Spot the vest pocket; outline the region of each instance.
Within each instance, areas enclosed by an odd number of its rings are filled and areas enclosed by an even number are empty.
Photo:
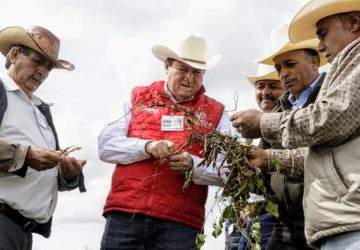
[[[338,187],[339,191],[341,190],[342,195],[348,193],[348,185],[346,182],[345,178],[342,173],[341,171],[341,167],[339,166],[337,162],[333,151],[331,151],[331,161],[330,170],[334,171],[333,172],[334,178],[335,179],[337,183],[334,183],[334,185],[339,185]]]

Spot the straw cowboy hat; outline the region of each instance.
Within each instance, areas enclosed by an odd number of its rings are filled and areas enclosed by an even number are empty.
[[[250,83],[254,86],[257,84],[255,83],[261,80],[275,80],[279,81],[278,73],[276,72],[274,67],[273,65],[259,64],[258,63],[258,68],[256,76],[246,76]]]
[[[312,49],[316,51],[319,43],[319,39],[315,38],[307,40],[297,43],[291,43],[289,39],[288,33],[289,25],[282,25],[272,30],[270,40],[270,55],[269,55],[262,59],[260,59],[256,62],[271,65],[273,65],[273,59],[277,56],[286,52],[292,51],[300,49]],[[324,66],[327,62],[326,58],[319,52],[320,60],[320,66]]]
[[[186,64],[194,68],[201,69],[208,69],[214,67],[219,61],[222,55],[217,55],[207,60],[206,52],[207,54],[207,46],[204,38],[200,36],[191,35],[185,39],[180,45],[177,50],[173,50],[169,48],[162,45],[157,45],[153,46],[152,51],[155,57],[164,62],[167,58],[171,58]]]
[[[14,45],[22,45],[32,49],[38,52],[43,55],[50,60],[55,64],[55,68],[67,69],[68,70],[72,70],[76,67],[72,63],[58,58],[59,51],[60,45],[60,40],[52,33],[48,30],[44,28],[39,26],[35,26],[25,29],[21,27],[14,26],[12,27],[8,27],[0,31],[0,51],[5,57],[11,49]]]
[[[299,10],[293,18],[290,24],[289,32],[289,36],[291,41],[296,42],[316,37],[316,23],[320,20],[328,16],[340,13],[355,11],[360,11],[360,0],[312,0]]]

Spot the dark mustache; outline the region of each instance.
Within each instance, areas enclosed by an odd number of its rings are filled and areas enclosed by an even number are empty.
[[[271,95],[262,95],[261,97],[261,101],[264,100],[266,100],[275,101],[275,97]]]

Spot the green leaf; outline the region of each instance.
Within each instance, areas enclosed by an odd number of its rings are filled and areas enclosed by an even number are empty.
[[[205,236],[205,234],[198,233],[196,236],[196,245],[199,250],[205,243],[206,234]]]
[[[259,167],[255,167],[255,171],[257,176],[259,176],[261,173],[261,169]]]
[[[260,177],[257,181],[257,183],[258,189],[264,192],[266,191],[264,184],[263,179],[260,179]]]
[[[276,168],[274,169],[278,172],[280,172],[282,168],[282,163],[279,161],[281,160],[275,159],[271,161],[271,164],[273,168]]]
[[[232,206],[230,205],[226,206],[222,213],[222,221],[228,220],[235,221],[236,221],[236,215],[234,210]]]
[[[261,250],[261,248],[260,244],[256,243],[257,244],[252,245],[251,250]]]
[[[272,202],[267,200],[266,202],[265,200],[265,209],[268,213],[277,218],[279,217],[278,209],[278,205]]]
[[[252,229],[252,236],[254,239],[256,243],[262,242],[261,241],[261,227],[260,222],[255,222],[254,224],[253,222]]]
[[[212,234],[216,239],[222,232],[223,225],[220,219],[218,223],[214,223],[213,226],[213,230]]]

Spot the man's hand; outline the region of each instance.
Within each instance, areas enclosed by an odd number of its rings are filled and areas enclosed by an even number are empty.
[[[168,160],[170,164],[172,170],[178,173],[179,174],[185,174],[187,170],[193,167],[193,160],[191,156],[188,152],[184,151],[176,155],[172,155],[168,157]]]
[[[151,141],[145,144],[145,150],[148,154],[156,159],[165,159],[165,158],[176,150],[175,143],[172,142],[167,140],[161,140],[157,141]]]
[[[66,156],[62,155],[64,156],[61,156],[60,165],[60,174],[63,178],[68,180],[78,175],[81,171],[86,163],[86,160],[79,160],[73,157]]]
[[[267,169],[268,167],[268,155],[266,151],[266,150],[263,149],[255,146],[252,146],[251,149],[248,154],[248,159],[252,167],[258,167],[262,169]]]
[[[57,165],[60,161],[61,157],[57,151],[42,148],[30,147],[29,146],[25,160],[25,164],[38,171],[42,171],[56,167]]]
[[[260,138],[261,136],[260,121],[263,113],[257,110],[253,109],[249,109],[249,110],[237,112],[231,115],[230,120],[232,122],[232,126],[236,128],[239,133],[245,138]]]

